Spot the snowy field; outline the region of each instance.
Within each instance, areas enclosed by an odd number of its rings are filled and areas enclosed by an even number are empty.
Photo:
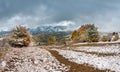
[[[87,64],[96,68],[103,70],[108,69],[112,71],[119,72],[120,72],[120,47],[117,45],[114,45],[110,46],[106,46],[102,47],[104,46],[100,47],[82,47],[72,48],[73,50],[67,50],[53,49],[59,52],[59,54],[68,59],[69,59],[69,61],[75,62],[79,64]],[[102,56],[104,57],[100,56],[100,57],[96,54],[92,54],[94,55],[86,53],[85,52],[89,52],[104,53],[114,53],[118,54],[114,56],[115,55],[111,56],[113,55],[109,56]],[[79,52],[73,51],[75,50],[82,51],[86,51],[84,52]]]
[[[65,66],[65,65],[60,63],[56,58],[51,55],[52,54],[47,51],[48,50],[37,48],[27,48],[17,49],[19,48],[15,49],[16,48],[12,49],[4,56],[4,58],[0,60],[0,70],[1,70],[0,72],[3,70],[3,72],[64,72],[69,70],[69,67]]]
[[[104,53],[111,53],[120,54],[120,46],[118,45],[105,45],[107,46],[95,47],[94,46],[92,47],[93,46],[89,47],[82,46],[84,47],[78,47],[72,49],[76,50],[80,51],[78,50],[82,51],[91,52]]]

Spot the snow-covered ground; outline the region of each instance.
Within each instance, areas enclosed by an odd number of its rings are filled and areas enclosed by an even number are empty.
[[[53,48],[46,46],[40,47],[36,47],[18,48],[10,48],[6,53],[3,58],[0,59],[0,72],[3,70],[3,72],[65,72],[71,70],[73,63],[72,65],[68,64],[68,65],[63,62],[61,62],[61,60],[70,63],[70,62],[84,65],[88,64],[90,68],[91,67],[96,69],[104,70],[108,69],[109,72],[109,70],[111,71],[120,72],[120,46],[118,45],[107,45],[105,46],[89,46],[71,47],[59,48],[58,50],[57,46],[55,49],[53,45]],[[112,53],[113,53],[113,55],[111,54],[109,56],[105,55],[106,56],[101,55],[101,56],[98,55],[99,53],[103,54]],[[52,54],[55,52],[57,51],[58,52],[54,54],[56,55]],[[95,52],[95,54],[92,54],[92,52]],[[51,51],[54,50],[53,53]],[[98,54],[96,54],[97,52]]]
[[[72,49],[76,50],[80,51],[78,50],[82,51],[91,52],[104,53],[111,53],[120,54],[120,46],[118,45],[107,45],[105,46],[99,46],[101,47],[97,46],[99,47],[92,46],[94,47],[90,46],[91,47],[87,46],[89,47],[85,46],[84,46],[73,48]]]
[[[68,67],[63,64],[59,64],[61,63],[46,50],[44,49],[37,48],[33,47],[35,48],[26,48],[18,49],[18,48],[16,49],[14,48],[9,51],[4,57],[4,58],[0,60],[0,70],[3,70],[5,72],[64,72],[69,70],[69,67]]]
[[[111,71],[120,72],[120,54],[118,54],[115,56],[108,56],[100,57],[102,56],[98,57],[100,56],[94,54],[93,55],[91,54],[87,54],[83,52],[78,52],[70,50],[66,50],[54,49],[54,50],[58,51],[60,55],[64,56],[65,58],[69,59],[69,61],[75,62],[79,64],[84,64],[84,63],[94,67],[97,68],[104,70],[105,69],[110,69]],[[120,53],[120,47],[118,46],[108,46],[104,47],[85,47],[81,48],[79,47],[74,49],[79,50],[80,50],[92,52],[96,52],[100,53],[98,52],[103,53]]]

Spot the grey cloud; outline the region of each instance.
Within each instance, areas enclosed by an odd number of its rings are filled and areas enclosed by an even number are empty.
[[[0,18],[9,17],[10,17],[18,13],[31,14],[32,14],[33,11],[35,7],[39,6],[38,5],[43,3],[45,1],[43,0],[33,0],[35,1],[31,0],[1,0],[0,3],[0,9],[1,7],[0,12]]]
[[[87,23],[95,23],[98,27],[99,25],[100,30],[109,31],[114,30],[118,31],[120,26],[119,23],[120,13],[119,15],[120,9],[120,1],[118,0],[33,0],[0,0],[0,27],[4,28],[6,26],[13,24],[13,26],[11,26],[11,28],[15,25],[22,24],[27,25],[25,26],[30,26],[47,25],[54,25],[57,23],[61,23],[65,21],[70,21],[75,23],[74,28],[76,27],[76,28],[82,24]],[[16,18],[18,17],[19,19]],[[32,25],[33,24],[35,25]],[[113,28],[110,28],[111,27]],[[105,30],[106,29],[108,30]]]

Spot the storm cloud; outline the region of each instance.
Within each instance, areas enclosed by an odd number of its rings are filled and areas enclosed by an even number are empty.
[[[120,20],[119,22],[120,16],[120,1],[118,0],[0,0],[0,30],[7,30],[11,29],[17,25],[23,25],[27,27],[33,28],[38,26],[47,25],[71,25],[69,29],[73,30],[78,28],[80,25],[88,23],[94,23],[99,29],[99,31],[106,31],[104,32],[111,31],[120,31]],[[72,25],[72,29],[71,27]]]

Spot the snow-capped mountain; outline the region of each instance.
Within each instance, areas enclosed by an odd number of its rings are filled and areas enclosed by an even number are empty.
[[[65,31],[67,28],[67,26],[39,26],[35,28],[28,28],[28,29],[32,34],[36,34],[42,32],[54,32]],[[0,31],[0,35],[10,33],[10,31]]]
[[[33,29],[29,29],[30,32],[33,33],[48,32],[52,32],[65,31],[67,27],[65,26],[40,26],[38,27]]]

